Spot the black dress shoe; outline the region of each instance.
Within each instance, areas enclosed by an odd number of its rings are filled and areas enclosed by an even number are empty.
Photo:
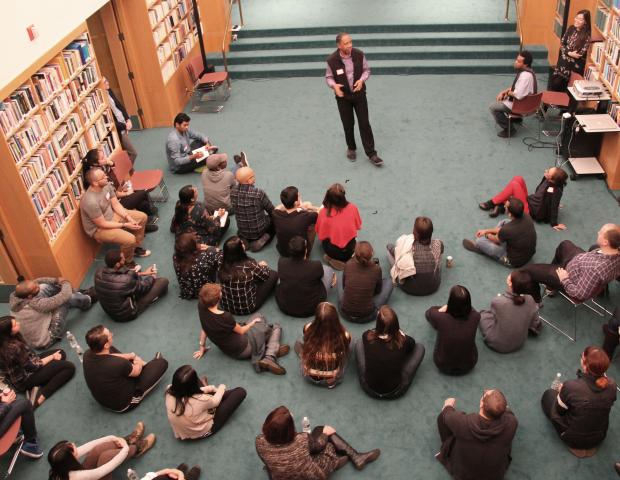
[[[465,249],[476,253],[481,253],[477,246],[476,246],[475,242],[469,239],[463,239],[462,244]]]
[[[509,133],[509,131],[508,129],[504,129],[498,132],[497,135],[498,137],[503,138],[508,138],[514,136],[516,133],[516,129],[512,128]]]
[[[495,205],[494,204],[491,199],[487,201],[478,204],[479,208],[485,211],[491,210]]]
[[[150,233],[158,231],[158,226],[154,224],[146,224],[145,227],[145,233]]]
[[[505,209],[504,205],[500,205],[502,204],[498,205],[495,205],[491,212],[487,215],[492,218],[495,218],[501,214],[505,213]]]

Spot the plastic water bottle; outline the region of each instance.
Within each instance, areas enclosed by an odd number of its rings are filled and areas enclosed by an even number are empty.
[[[83,356],[84,352],[82,348],[77,341],[76,337],[69,331],[66,331],[66,336],[71,348],[74,350],[77,355],[79,359],[80,363],[83,363]]]
[[[561,386],[562,384],[561,377],[561,373],[557,373],[555,378],[554,379],[551,384],[551,389],[555,390],[556,391],[560,391]]]
[[[140,480],[140,478],[135,470],[134,470],[130,468],[127,471],[127,479],[130,480]]]
[[[309,434],[311,431],[310,422],[308,418],[309,417],[304,416],[302,420],[302,431]]]

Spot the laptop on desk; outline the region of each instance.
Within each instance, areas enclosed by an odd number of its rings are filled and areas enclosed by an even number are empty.
[[[583,127],[586,132],[609,132],[620,131],[620,127],[609,114],[592,114],[590,115],[576,115],[575,117],[577,121]]]

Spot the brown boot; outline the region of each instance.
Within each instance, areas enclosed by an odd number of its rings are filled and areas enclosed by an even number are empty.
[[[145,430],[145,426],[143,422],[139,421],[136,425],[132,433],[125,437],[124,438],[128,445],[135,445],[142,439]]]
[[[136,446],[137,448],[135,457],[140,457],[143,455],[155,445],[156,441],[156,436],[152,433],[151,433],[138,442]]]
[[[278,350],[276,354],[278,358],[282,357],[286,355],[290,352],[290,346],[285,344],[281,345],[280,345]]]
[[[379,457],[381,452],[377,449],[364,453],[359,453],[342,438],[338,434],[334,433],[329,438],[330,442],[334,445],[336,452],[342,455],[346,455],[350,459],[357,470],[361,470],[369,463],[373,462]]]

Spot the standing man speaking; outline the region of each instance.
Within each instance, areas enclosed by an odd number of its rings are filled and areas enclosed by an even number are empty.
[[[353,47],[351,36],[345,32],[337,34],[336,41],[338,49],[327,58],[326,81],[328,86],[334,90],[341,120],[343,125],[347,147],[347,158],[351,161],[356,161],[356,146],[354,132],[355,119],[354,112],[357,117],[364,150],[370,161],[376,166],[383,166],[383,160],[378,156],[374,146],[374,139],[372,129],[368,117],[368,108],[365,83],[370,75],[370,69],[363,52]]]

